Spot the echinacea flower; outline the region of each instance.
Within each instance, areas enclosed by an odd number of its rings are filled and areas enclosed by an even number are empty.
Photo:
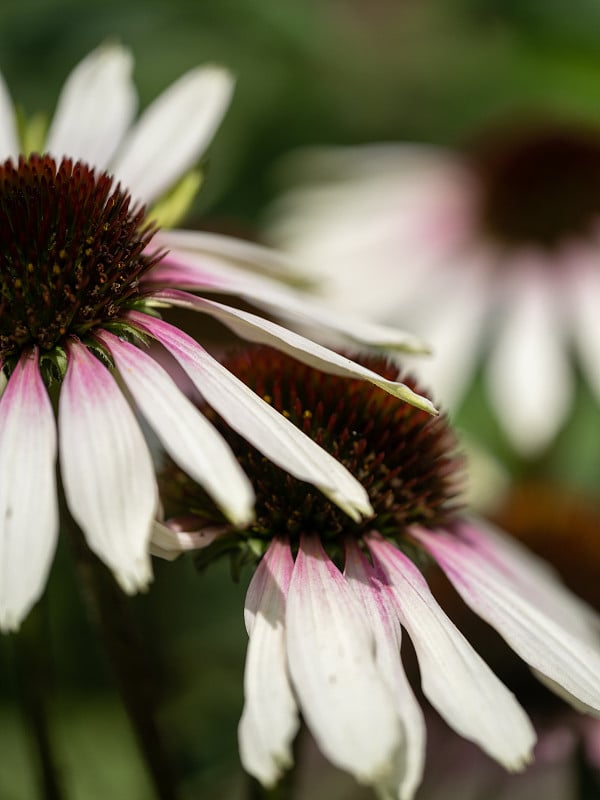
[[[215,419],[251,479],[257,496],[255,521],[243,530],[228,530],[203,491],[171,463],[159,477],[168,523],[195,537],[205,530],[210,543],[198,553],[203,563],[228,550],[247,561],[253,554],[264,553],[251,580],[244,608],[249,640],[244,680],[245,704],[239,730],[240,757],[247,771],[270,787],[291,763],[291,746],[302,715],[320,750],[332,763],[390,798],[412,798],[423,775],[426,731],[422,710],[405,672],[401,655],[402,633],[406,631],[417,655],[423,694],[457,733],[476,744],[508,770],[521,770],[529,761],[536,736],[525,711],[440,607],[426,579],[436,561],[468,606],[497,630],[540,679],[578,708],[600,713],[600,650],[595,613],[565,588],[545,564],[485,522],[468,517],[460,508],[461,465],[447,420],[395,402],[378,389],[356,381],[345,382],[265,350],[230,358],[226,366],[347,467],[366,489],[375,514],[365,521],[351,518],[310,487],[278,469]],[[368,365],[392,380],[397,370],[374,358]]]
[[[381,321],[401,320],[428,340],[435,356],[418,372],[445,406],[458,407],[485,353],[484,372],[490,403],[513,446],[524,455],[533,455],[549,444],[567,417],[574,391],[573,351],[591,388],[600,401],[600,267],[600,132],[544,122],[498,131],[464,154],[418,145],[374,145],[309,152],[299,157],[291,176],[301,176],[275,206],[267,233],[269,240],[306,265],[326,300],[339,309],[351,310]]]
[[[226,443],[145,348],[156,341],[178,362],[211,406],[271,459],[300,478],[314,483],[356,518],[371,512],[366,492],[345,469],[234,377],[194,340],[158,316],[161,307],[186,306],[219,319],[243,337],[271,342],[301,359],[339,374],[372,380],[399,397],[434,411],[430,403],[403,385],[380,376],[265,318],[173,288],[178,286],[246,297],[276,315],[302,318],[374,341],[383,336],[391,345],[412,345],[410,336],[331,315],[250,269],[278,261],[274,253],[223,237],[182,231],[158,232],[156,222],[167,213],[156,202],[199,158],[219,123],[230,98],[232,82],[227,72],[214,66],[193,70],[174,84],[132,124],[135,101],[129,53],[116,45],[95,50],[69,75],[47,134],[33,154],[27,126],[22,141],[6,89],[0,82],[0,363],[5,386],[0,404],[0,629],[15,629],[42,592],[55,548],[59,525],[55,464],[57,456],[68,509],[94,552],[111,568],[120,584],[129,593],[144,587],[151,578],[149,543],[159,504],[153,463],[129,398],[154,430],[165,449],[186,472],[204,486],[233,525],[248,525],[253,515],[253,489]],[[146,216],[142,203],[156,204]]]

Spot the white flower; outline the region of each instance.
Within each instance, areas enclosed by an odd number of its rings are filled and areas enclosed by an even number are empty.
[[[292,173],[300,182],[277,202],[266,236],[308,268],[325,298],[338,308],[364,314],[381,321],[402,321],[430,341],[435,356],[419,369],[421,376],[445,405],[457,406],[464,397],[483,354],[489,399],[514,447],[529,456],[547,445],[565,420],[572,400],[574,381],[571,350],[575,351],[593,392],[600,398],[600,268],[600,139],[586,131],[548,125],[500,135],[468,157],[433,147],[389,144],[315,151],[299,157]]]
[[[526,712],[446,614],[428,587],[427,577],[436,561],[468,606],[501,634],[514,652],[532,668],[537,677],[576,708],[600,716],[600,646],[597,614],[562,586],[549,567],[487,523],[462,514],[456,502],[461,473],[453,436],[444,419],[397,403],[372,386],[319,373],[266,350],[227,361],[228,368],[271,398],[274,407],[311,435],[365,484],[375,515],[367,520],[350,519],[306,484],[294,480],[263,460],[239,437],[219,426],[252,480],[256,493],[256,521],[243,530],[219,532],[216,553],[266,549],[245,596],[245,620],[249,638],[244,681],[245,703],[238,733],[243,767],[268,787],[276,783],[292,760],[292,746],[301,714],[322,753],[335,765],[376,789],[382,797],[411,800],[420,784],[424,770],[426,727],[421,708],[405,673],[401,653],[401,636],[408,633],[418,660],[422,692],[450,727],[512,772],[526,767],[536,739]],[[160,477],[168,515],[182,519],[190,512],[215,520],[205,496],[169,466]],[[391,377],[394,368],[370,361],[370,367]],[[202,552],[205,563],[211,558],[211,543]]]
[[[15,629],[43,591],[55,548],[59,525],[55,471],[57,451],[67,504],[92,550],[110,567],[126,592],[142,589],[152,577],[148,549],[154,527],[161,547],[169,549],[168,534],[154,523],[159,507],[153,463],[129,399],[151,426],[172,458],[206,489],[233,525],[248,524],[253,516],[253,490],[226,443],[145,348],[156,341],[179,363],[211,406],[279,466],[316,485],[355,518],[371,513],[364,488],[337,462],[248,389],[187,334],[158,317],[161,307],[183,306],[217,318],[246,339],[269,342],[307,362],[339,374],[372,381],[401,398],[435,411],[430,403],[399,383],[390,381],[267,319],[177,288],[245,297],[275,316],[306,320],[373,343],[380,339],[404,348],[417,341],[395,331],[336,316],[252,271],[264,263],[279,263],[276,253],[224,237],[182,231],[156,232],[137,203],[154,203],[194,165],[210,141],[229,103],[233,82],[226,70],[213,66],[191,70],[166,91],[134,123],[135,93],[131,80],[132,56],[120,46],[105,46],[91,53],[68,77],[40,154],[30,153],[31,142],[20,142],[13,107],[4,84],[0,82],[0,358],[5,389],[0,402],[0,629]]]

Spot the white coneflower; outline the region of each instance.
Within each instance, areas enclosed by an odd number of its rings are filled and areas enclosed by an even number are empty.
[[[426,731],[422,711],[405,673],[401,657],[401,635],[406,630],[417,654],[423,693],[451,727],[511,771],[522,769],[530,759],[536,735],[524,710],[440,607],[427,584],[428,569],[436,561],[474,612],[488,621],[541,679],[578,708],[600,713],[600,653],[594,612],[564,588],[544,564],[490,525],[462,514],[457,498],[462,476],[453,436],[445,419],[397,402],[376,388],[357,381],[344,382],[265,350],[228,360],[227,366],[335,457],[366,487],[375,516],[363,521],[350,518],[314,489],[276,468],[216,420],[251,479],[257,496],[255,521],[242,532],[224,529],[205,495],[172,464],[164,469],[160,482],[170,523],[198,531],[208,526],[214,539],[201,553],[203,562],[228,549],[243,556],[264,552],[251,581],[246,598],[245,617],[249,638],[245,675],[245,706],[238,734],[244,768],[269,787],[291,763],[291,747],[301,714],[325,757],[386,797],[412,798],[423,774]],[[391,379],[396,372],[379,359],[368,364]]]
[[[600,399],[600,317],[597,312],[600,295],[600,136],[594,129],[543,121],[539,123],[500,129],[463,154],[419,145],[374,145],[309,152],[300,160],[293,174],[301,176],[299,184],[282,197],[274,211],[268,238],[308,266],[327,300],[337,309],[352,310],[379,320],[400,320],[428,339],[435,357],[418,371],[445,405],[456,406],[462,400],[485,353],[484,371],[490,402],[514,447],[526,455],[535,454],[550,442],[569,413],[574,387],[573,350],[592,389]]]
[[[193,70],[174,84],[132,124],[136,96],[130,81],[131,59],[126,50],[112,45],[93,52],[76,68],[66,82],[47,136],[35,154],[20,139],[5,85],[0,84],[0,361],[5,388],[0,404],[0,629],[15,629],[42,592],[54,552],[59,525],[55,471],[57,449],[67,505],[92,550],[112,569],[123,588],[133,593],[152,578],[148,550],[158,503],[153,461],[123,387],[179,466],[205,487],[233,525],[248,525],[253,515],[253,489],[224,440],[190,402],[145,347],[157,340],[188,374],[207,401],[271,459],[295,475],[318,485],[357,518],[371,512],[365,490],[346,470],[227,371],[194,340],[159,317],[159,308],[180,305],[217,317],[242,336],[270,342],[304,360],[340,374],[372,380],[403,399],[434,408],[403,385],[388,380],[266,319],[174,288],[180,286],[249,297],[277,315],[306,318],[374,341],[381,337],[396,345],[411,345],[411,337],[327,314],[292,292],[243,268],[277,260],[276,254],[235,240],[198,233],[157,231],[152,210],[147,217],[141,204],[154,202],[199,158],[219,123],[230,99],[232,80],[226,71],[215,66]]]

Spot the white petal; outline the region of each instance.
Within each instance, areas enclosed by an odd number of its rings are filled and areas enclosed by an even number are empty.
[[[299,726],[298,712],[288,677],[285,643],[285,617],[286,601],[293,568],[293,562],[289,543],[274,539],[258,566],[248,589],[245,607],[245,618],[250,638],[246,660],[244,680],[245,702],[238,732],[241,760],[245,769],[267,786],[274,785],[284,769],[292,765],[291,744]]]
[[[79,63],[67,78],[58,101],[57,108],[48,133],[46,148],[48,152],[58,158],[67,157],[83,161],[100,170],[106,169],[135,115],[137,100],[131,77],[133,58],[128,50],[117,44],[109,44],[97,48]]]
[[[187,250],[191,253],[213,255],[223,259],[227,263],[265,272],[280,280],[293,278],[306,280],[301,265],[294,263],[284,252],[231,236],[196,230],[161,230],[159,234],[160,246],[172,250]]]
[[[152,524],[157,504],[157,494],[151,457],[133,413],[108,370],[80,343],[73,341],[69,346],[69,365],[61,389],[59,407],[59,432],[61,469],[67,502],[75,520],[80,525],[90,547],[113,571],[125,591],[132,592],[145,587],[152,578],[148,547]]]
[[[52,406],[39,372],[36,349],[32,354],[23,355],[15,368],[0,402],[0,630],[15,630],[43,592],[56,546],[58,527],[58,518],[55,476],[56,444],[56,428]]]
[[[361,607],[346,581],[325,553],[316,536],[303,536],[296,560],[288,596],[286,626],[289,669],[303,715],[321,751],[335,765],[350,772],[361,782],[372,784],[386,783],[393,775],[401,735],[392,696],[378,672],[374,659],[374,641]]]
[[[531,454],[543,448],[557,432],[567,413],[572,397],[572,376],[567,357],[565,344],[562,340],[561,309],[547,276],[541,269],[529,268],[524,264],[519,270],[518,278],[512,282],[510,291],[504,301],[505,315],[491,356],[487,375],[490,399],[513,445],[522,453]]]
[[[251,485],[228,445],[214,428],[177,387],[166,371],[149,355],[134,345],[120,340],[114,335],[104,332],[98,336],[108,347],[123,379],[134,400],[154,430],[166,450],[177,464],[196,481],[203,486],[232,522],[241,526],[248,524],[253,518],[254,493]]]
[[[423,691],[449,725],[466,738],[477,743],[486,752],[510,770],[520,770],[530,759],[535,736],[531,723],[509,690],[501,683],[444,613],[437,603],[420,571],[403,553],[379,537],[369,536],[368,543],[372,554],[385,573],[393,590],[399,616],[410,636],[418,657]]]
[[[197,162],[212,139],[228,107],[233,89],[233,79],[228,71],[218,66],[204,66],[190,71],[181,77],[147,108],[127,137],[112,166],[115,173],[134,196],[148,202],[155,200]]]
[[[408,681],[401,659],[401,629],[386,586],[381,581],[382,576],[367,560],[356,543],[352,542],[347,545],[344,575],[368,617],[370,629],[375,641],[375,655],[377,667],[393,695],[396,711],[402,726],[403,742],[398,759],[397,774],[390,789],[402,800],[411,800],[422,779],[425,755],[425,724],[423,714]]]
[[[218,319],[241,337],[253,342],[274,347],[310,366],[331,374],[349,378],[356,378],[367,381],[400,399],[433,414],[437,413],[435,408],[429,400],[416,393],[403,383],[386,379],[369,369],[311,340],[277,324],[251,313],[221,304],[217,302],[175,290],[164,290],[154,293],[156,297],[179,307],[188,308],[206,313]]]
[[[174,250],[168,254],[154,270],[147,275],[145,281],[198,290],[212,290],[245,298],[258,307],[266,309],[276,316],[304,326],[316,326],[340,334],[347,340],[380,347],[392,348],[425,354],[430,350],[418,337],[391,327],[365,321],[352,315],[337,312],[330,307],[321,304],[311,296],[291,289],[285,285],[234,266],[226,260],[218,256],[177,249],[174,244]],[[179,235],[178,231],[170,231],[168,241],[176,242]],[[162,245],[162,236],[157,236],[153,243]],[[261,271],[260,262],[256,264],[257,273]]]
[[[0,163],[10,158],[17,159],[20,151],[19,141],[14,107],[9,93],[2,75],[0,73]]]
[[[600,629],[600,618],[597,612],[580,598],[573,594],[562,582],[556,570],[517,541],[492,525],[486,520],[478,518],[471,520],[466,519],[457,524],[455,529],[467,543],[508,577],[533,604],[541,606],[565,627],[573,631],[577,636],[594,644],[598,642],[598,633]]]
[[[156,338],[180,364],[210,405],[224,418],[229,425],[272,461],[296,477],[314,484],[330,499],[356,520],[373,513],[365,489],[339,462],[251,390],[198,345],[193,339],[167,323],[136,312],[130,312],[129,317],[135,324]]]
[[[457,408],[463,400],[473,378],[482,346],[482,334],[486,326],[494,294],[494,288],[487,274],[488,256],[486,252],[478,251],[456,257],[461,259],[460,268],[454,268],[446,263],[421,282],[421,290],[418,295],[407,301],[405,294],[398,298],[396,316],[425,339],[431,345],[432,355],[426,359],[398,356],[404,369],[415,369],[419,377],[419,384],[430,389],[432,396],[446,407]]]
[[[518,582],[479,551],[455,536],[442,532],[431,533],[418,528],[413,534],[435,558],[466,603],[501,634],[516,653],[535,669],[563,688],[575,698],[600,714],[600,640],[594,647],[589,640],[581,640],[575,633],[555,619],[545,605],[531,601],[521,590]]]
[[[600,370],[598,366],[600,362],[600,315],[598,311],[600,304],[600,273],[597,262],[597,256],[594,251],[593,258],[588,259],[588,263],[579,263],[571,265],[569,270],[567,285],[568,296],[572,305],[572,322],[575,334],[575,340],[586,376],[597,397],[600,398]]]
[[[207,528],[197,531],[185,531],[175,530],[157,521],[153,521],[150,548],[151,554],[165,560],[172,561],[179,557],[182,553],[200,549],[207,546],[222,533],[230,529],[222,527]]]

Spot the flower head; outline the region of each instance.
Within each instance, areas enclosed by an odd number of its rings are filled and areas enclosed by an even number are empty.
[[[471,383],[482,353],[487,353],[484,372],[491,403],[514,448],[526,455],[536,454],[550,442],[568,415],[575,383],[570,351],[575,350],[591,388],[600,399],[600,330],[596,309],[600,295],[600,273],[598,269],[600,202],[600,135],[596,129],[546,122],[501,128],[476,142],[466,155],[411,145],[385,145],[317,152],[302,158],[299,172],[306,183],[289,191],[275,208],[269,234],[272,241],[312,269],[324,295],[332,305],[387,321],[400,319],[431,341],[434,356],[419,372],[446,405],[457,407]]]
[[[279,466],[316,485],[357,519],[372,512],[366,493],[348,471],[259,398],[188,335],[160,318],[160,309],[180,305],[217,318],[243,337],[272,343],[300,359],[340,374],[374,381],[396,396],[434,411],[433,406],[404,385],[381,376],[267,319],[188,291],[242,296],[273,314],[339,330],[347,336],[404,347],[420,346],[416,340],[395,331],[332,315],[255,271],[278,262],[277,253],[223,237],[158,228],[181,207],[181,186],[190,188],[184,175],[203,153],[229,102],[233,82],[226,71],[213,66],[192,70],[175,83],[133,123],[135,92],[130,79],[131,57],[123,48],[109,45],[91,53],[68,77],[48,132],[33,144],[31,126],[20,136],[6,87],[0,81],[0,363],[5,387],[0,403],[0,629],[15,629],[43,590],[59,528],[55,465],[57,450],[67,506],[91,548],[112,570],[126,592],[143,588],[151,578],[149,547],[153,530],[165,540],[166,532],[153,524],[160,508],[152,458],[129,400],[152,427],[167,452],[185,472],[204,487],[232,525],[248,525],[253,517],[253,489],[224,439],[186,397],[147,347],[153,341],[181,366],[211,406]],[[174,203],[160,201],[166,189]]]
[[[374,515],[366,521],[344,517],[328,500],[276,468],[215,420],[243,465],[248,465],[257,497],[255,522],[236,532],[221,526],[207,496],[172,465],[160,477],[172,524],[210,528],[214,538],[202,560],[229,548],[264,552],[251,581],[246,599],[245,618],[249,639],[245,676],[245,705],[238,735],[244,767],[268,786],[274,783],[291,761],[291,746],[301,712],[320,749],[331,762],[390,797],[411,798],[423,777],[425,734],[423,714],[405,673],[400,650],[403,629],[408,633],[417,655],[423,693],[451,727],[510,770],[519,770],[529,761],[535,737],[530,721],[512,693],[502,684],[440,607],[426,581],[436,561],[469,607],[498,630],[512,648],[544,681],[576,706],[600,713],[600,653],[594,612],[567,591],[542,563],[485,523],[471,519],[459,508],[460,462],[447,420],[408,406],[393,406],[381,390],[358,382],[345,383],[265,350],[232,359],[226,365],[344,464],[367,488]],[[395,370],[380,361],[368,365],[391,379]]]

